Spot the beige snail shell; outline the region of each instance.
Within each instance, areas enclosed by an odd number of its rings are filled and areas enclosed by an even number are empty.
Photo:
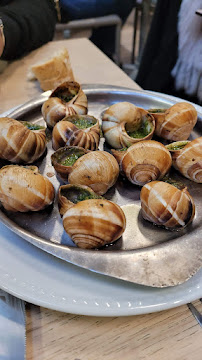
[[[90,189],[86,186],[63,185],[59,190],[59,203],[64,205],[65,201],[63,197],[67,197],[67,210],[60,206],[62,210],[64,229],[78,247],[85,249],[98,248],[115,241],[121,236],[125,229],[126,225],[126,221],[125,216],[121,208],[116,204],[108,200],[101,198],[99,199],[97,195]],[[75,203],[76,193],[80,191],[85,192],[86,199]],[[68,192],[73,190],[74,193],[71,200],[68,200]]]
[[[56,123],[61,120],[67,116],[77,114],[84,115],[82,114],[87,114],[88,108],[87,98],[81,87],[78,83],[73,81],[68,81],[70,82],[65,82],[59,85],[52,93],[48,100],[46,100],[42,106],[42,114],[49,128],[53,128]]]
[[[101,195],[107,192],[108,189],[114,185],[118,177],[119,173],[119,168],[118,164],[116,160],[112,155],[105,151],[91,151],[78,159],[74,164],[69,175],[68,180],[70,184],[75,184],[86,185],[92,188],[97,194]]]
[[[68,177],[71,171],[74,164],[78,158],[86,154],[89,151],[80,147],[74,146],[67,146],[60,148],[51,155],[51,162],[55,170],[59,176],[64,182],[68,182]]]
[[[36,130],[30,130],[27,126],[31,125],[25,122],[21,122],[11,118],[5,117],[0,119],[0,158],[10,161],[14,163],[23,163],[27,164],[32,163],[40,157],[44,152],[46,148],[46,139],[45,128],[41,128]],[[33,127],[35,126],[33,123]]]
[[[185,187],[181,190],[174,186],[168,183],[161,181],[155,181],[147,184],[142,187],[140,195],[141,203],[141,210],[143,218],[157,225],[163,226],[169,229],[176,229],[183,228],[191,222],[194,216],[195,212],[195,205],[193,199]]]
[[[202,183],[202,136],[191,141],[180,141],[172,143],[166,146],[171,153],[174,168],[178,170],[182,175],[191,180],[197,183]]]
[[[107,142],[115,149],[119,149],[124,147],[128,147],[133,144],[141,140],[148,140],[152,138],[154,131],[155,126],[155,122],[153,116],[147,111],[132,104],[128,102],[121,102],[112,105],[105,111],[102,117],[102,128],[104,136]]]
[[[149,110],[155,119],[156,124],[155,129],[155,134],[162,138],[172,141],[177,141],[189,139],[188,138],[197,121],[197,112],[193,105],[185,102],[181,102],[174,105],[167,109],[163,112],[156,112]]]
[[[125,151],[119,151],[119,157],[122,153],[122,158],[119,159],[120,169],[121,173],[125,175],[131,183],[142,186],[147,183],[151,181],[158,180],[162,179],[168,172],[172,164],[171,156],[169,152],[164,145],[159,142],[152,140],[146,140],[134,144]],[[113,152],[115,157],[117,157],[118,150],[117,152]]]
[[[38,172],[38,168],[34,166],[29,166],[25,167],[17,165],[8,165],[1,168],[0,173],[0,200],[2,203],[3,207],[7,210],[15,212],[20,211],[18,212],[38,211],[43,209],[52,203],[54,199],[54,188],[52,184],[48,179],[43,176]]]
[[[76,114],[76,115],[69,116],[60,121],[54,126],[52,134],[52,139],[53,149],[56,150],[66,145],[69,146],[77,146],[82,147],[86,149],[93,150],[97,150],[98,148],[100,137],[100,129],[98,120],[92,116],[88,115],[80,115]]]

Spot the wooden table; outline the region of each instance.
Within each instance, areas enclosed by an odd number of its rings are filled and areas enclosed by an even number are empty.
[[[36,306],[31,304],[27,304],[27,360],[99,360],[103,359],[108,360],[141,360],[145,359],[156,360],[165,360],[169,359],[176,360],[201,360],[202,346],[200,327],[188,309],[186,305],[169,310],[151,314],[125,317],[108,317],[104,318],[83,316],[62,313]],[[28,100],[42,92],[37,82],[28,82],[26,76],[29,67],[37,61],[42,60],[62,47],[66,46],[69,52],[74,73],[78,83],[94,83],[116,85],[139,89],[138,85],[134,82],[101,52],[88,39],[78,39],[52,42],[33,52],[21,60],[11,63],[0,77],[0,113]],[[194,301],[195,306],[202,312],[202,304],[198,301]]]

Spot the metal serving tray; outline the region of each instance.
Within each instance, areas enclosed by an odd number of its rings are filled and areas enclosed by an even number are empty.
[[[57,195],[54,205],[42,211],[35,213],[15,213],[7,212],[2,206],[0,212],[0,220],[13,231],[29,242],[47,252],[66,261],[95,272],[136,283],[156,287],[174,286],[186,281],[198,271],[202,265],[202,185],[192,182],[175,172],[174,177],[187,185],[189,191],[194,199],[196,207],[196,214],[192,223],[184,229],[179,231],[171,231],[160,228],[144,220],[141,215],[140,208],[140,187],[133,185],[120,176],[115,186],[108,191],[105,197],[119,204],[126,214],[127,226],[123,236],[112,245],[108,245],[99,250],[85,250],[77,248],[66,233],[63,228],[57,205]],[[89,114],[101,119],[101,113],[108,107],[116,102],[127,101],[145,109],[158,107],[162,108],[171,106],[175,103],[184,100],[163,94],[143,91],[135,91],[127,88],[98,85],[83,85],[82,87],[88,97]],[[17,119],[29,121],[40,124],[44,124],[41,112],[41,106],[51,93],[47,92],[10,112],[7,116]],[[48,142],[46,154],[35,164],[43,175],[48,176],[55,188],[56,194],[61,182],[57,177],[51,163],[50,157],[53,152],[51,141],[51,133],[49,132],[50,141]],[[198,121],[190,137],[191,140],[202,135],[202,107],[195,105],[198,115]],[[102,137],[100,149],[109,150]],[[0,167],[6,164],[1,162]]]

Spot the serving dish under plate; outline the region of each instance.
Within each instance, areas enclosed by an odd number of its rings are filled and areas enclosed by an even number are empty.
[[[179,284],[192,276],[201,267],[201,260],[202,246],[201,241],[202,229],[201,225],[202,221],[201,206],[201,185],[193,183],[183,178],[195,200],[197,211],[195,218],[192,224],[184,230],[179,232],[172,232],[155,227],[142,219],[140,213],[139,188],[120,178],[115,187],[107,193],[106,198],[115,201],[120,205],[124,205],[124,209],[127,213],[128,226],[123,238],[113,245],[101,250],[83,250],[75,248],[63,229],[61,220],[56,206],[49,208],[42,212],[30,214],[9,214],[1,211],[0,220],[16,233],[38,247],[62,259],[99,273],[108,275],[140,284],[163,287]],[[88,85],[83,87],[87,95],[89,103],[89,113],[99,118],[103,110],[115,102],[122,101],[130,101],[138,106],[146,108],[167,107],[181,100],[176,98],[156,93],[140,92],[128,89],[105,86],[98,86]],[[40,110],[41,105],[48,94],[44,95],[20,107],[8,115],[14,118],[30,120],[38,123],[42,121]],[[50,160],[50,156],[53,151],[49,142],[47,156],[36,163],[43,174],[54,173]],[[192,139],[201,135],[202,113],[200,106],[196,106],[199,116],[198,123],[191,135]],[[59,182],[56,176],[50,178],[57,190],[59,186]]]

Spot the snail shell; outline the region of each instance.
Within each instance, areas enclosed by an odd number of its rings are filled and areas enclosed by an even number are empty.
[[[120,169],[121,173],[125,174],[129,181],[134,184],[142,186],[147,183],[158,179],[162,179],[169,170],[172,164],[171,156],[169,152],[164,145],[156,141],[150,140],[146,140],[134,144],[130,147],[124,152],[118,151],[123,154],[120,163]]]
[[[192,104],[184,102],[175,104],[168,109],[163,112],[151,112],[156,122],[155,130],[155,134],[165,139],[172,141],[187,140],[191,132],[197,121],[197,111]]]
[[[87,114],[87,98],[81,87],[77,82],[72,81],[70,82],[65,82],[59,85],[52,93],[49,99],[45,101],[42,107],[42,114],[49,127],[53,128],[56,123],[61,120],[67,116],[77,114],[84,115],[82,114]]]
[[[86,249],[98,248],[115,241],[121,236],[125,229],[126,225],[126,221],[125,216],[121,208],[116,204],[108,200],[95,198],[97,195],[92,190],[85,186],[63,185],[59,190],[59,203],[65,204],[64,195],[68,197],[68,191],[72,192],[72,187],[74,194],[72,197],[75,201],[76,196],[75,193],[80,190],[85,191],[85,195],[89,192],[90,195],[95,197],[75,203],[70,200],[67,200],[68,205],[63,217],[63,223],[64,229],[78,247]],[[64,212],[64,207],[62,207],[62,208]]]
[[[143,186],[141,190],[140,196],[141,202],[141,209],[143,218],[157,225],[163,226],[167,228],[174,229],[182,228],[192,221],[195,213],[195,207],[193,199],[187,190],[187,187],[181,190],[170,184],[165,182],[154,181]]]
[[[56,150],[66,145],[69,146],[77,146],[92,150],[97,150],[98,148],[100,136],[100,129],[98,120],[92,116],[86,115],[79,115],[75,115],[69,116],[60,121],[54,126],[52,134],[52,139],[53,149]]]
[[[51,160],[53,167],[54,165],[55,170],[59,176],[60,176],[63,181],[67,181],[69,175],[72,170],[72,167],[77,159],[87,153],[88,151],[80,147],[72,146],[66,146],[61,148],[60,148],[51,155]]]
[[[155,126],[155,122],[153,116],[147,111],[132,104],[128,102],[121,102],[112,105],[105,111],[102,117],[102,128],[104,136],[107,142],[115,149],[127,147],[141,140],[151,139],[153,135]]]
[[[46,148],[46,139],[45,128],[41,128],[37,130],[31,130],[27,127],[29,123],[23,122],[18,121],[7,117],[3,117],[5,118],[0,118],[0,158],[16,163],[32,163],[40,157],[44,152]]]
[[[187,178],[193,181],[198,183],[202,183],[202,136],[192,141],[180,141],[172,143],[167,146],[171,153],[173,162],[173,166],[183,175]],[[177,147],[181,147],[181,149],[177,149]]]
[[[43,176],[38,172],[38,168],[30,166],[26,167],[15,165],[8,165],[1,168],[0,173],[0,200],[5,209],[11,211],[18,212],[38,211],[43,209],[52,203],[54,199],[54,188],[52,184],[48,179]]]
[[[72,167],[71,171],[69,175],[68,180],[70,184],[75,184],[86,185],[92,188],[97,194],[101,195],[107,192],[108,189],[114,185],[118,177],[119,173],[119,167],[117,162],[112,155],[105,151],[93,151],[84,155],[77,160]]]

